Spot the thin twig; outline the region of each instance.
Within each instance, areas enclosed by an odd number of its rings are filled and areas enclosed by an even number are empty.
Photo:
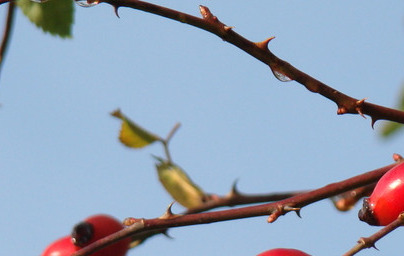
[[[376,121],[383,119],[400,123],[404,123],[404,112],[397,110],[373,104],[348,96],[325,84],[305,73],[299,70],[287,62],[274,55],[268,48],[268,44],[273,38],[273,36],[261,42],[253,42],[248,40],[235,32],[232,28],[219,21],[217,17],[212,14],[208,8],[204,6],[200,6],[200,10],[203,18],[199,18],[185,13],[153,4],[137,0],[99,0],[113,6],[116,12],[119,7],[127,7],[140,10],[151,13],[194,26],[214,34],[233,45],[237,47],[259,60],[268,65],[277,77],[282,76],[289,80],[294,80],[303,85],[310,91],[321,95],[336,103],[338,108],[337,114],[359,114],[362,116],[367,115],[371,117],[373,126]]]
[[[401,213],[396,220],[391,223],[369,237],[361,237],[356,245],[343,255],[344,256],[350,256],[354,255],[360,251],[367,248],[376,248],[375,245],[376,242],[388,234],[404,224],[404,213]]]
[[[376,170],[362,174],[340,182],[330,184],[321,188],[313,190],[309,192],[300,194],[277,202],[228,210],[202,213],[183,215],[173,215],[170,208],[162,217],[153,219],[142,219],[130,218],[134,225],[97,241],[82,249],[74,253],[73,256],[86,256],[110,244],[144,231],[170,228],[174,227],[204,224],[260,216],[269,215],[268,221],[273,222],[280,216],[292,211],[299,213],[300,208],[310,204],[339,194],[377,181],[382,175],[396,165],[392,164]]]
[[[9,3],[6,21],[5,27],[2,40],[0,47],[0,72],[3,65],[4,61],[5,54],[8,48],[9,42],[11,37],[11,33],[14,22],[15,10],[15,3],[16,2],[13,1],[9,2]]]

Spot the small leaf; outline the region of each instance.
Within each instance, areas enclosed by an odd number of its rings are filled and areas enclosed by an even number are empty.
[[[119,138],[122,143],[128,147],[135,148],[141,148],[146,146],[156,141],[161,141],[162,139],[141,127],[132,121],[127,118],[122,114],[120,110],[117,110],[113,112],[112,111],[111,115],[118,118],[122,120],[122,123]]]
[[[173,198],[175,200],[182,205],[187,208],[192,208],[196,207],[200,205],[204,202],[206,196],[202,190],[194,183],[191,180],[183,170],[178,166],[174,164],[156,157],[158,161],[156,167],[158,174],[159,179],[162,184],[166,190]]]
[[[389,122],[384,123],[384,124],[381,130],[381,136],[385,138],[390,137],[394,134],[395,134],[403,128],[403,125],[399,123],[389,121]],[[399,100],[397,108],[402,111],[404,111],[404,86],[403,86],[398,100]]]
[[[34,23],[37,27],[41,28],[44,32],[48,32],[53,35],[57,35],[63,38],[71,37],[71,30],[73,22],[74,6],[72,0],[51,0],[46,2],[40,3],[29,0],[18,0],[17,3],[20,8],[24,14],[28,17],[30,21]]]

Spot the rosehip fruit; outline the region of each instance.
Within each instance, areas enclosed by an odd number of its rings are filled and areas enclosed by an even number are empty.
[[[41,255],[42,256],[69,256],[80,248],[77,247],[72,243],[70,235],[57,240],[48,246]]]
[[[378,226],[382,226],[387,225],[397,219],[400,213],[404,211],[404,163],[401,163],[384,174],[378,182],[369,198],[365,198],[362,209],[358,212],[359,219],[371,225]]]
[[[79,247],[84,247],[98,240],[118,231],[122,230],[124,227],[122,223],[116,219],[110,216],[106,215],[95,215],[88,218],[84,221],[76,225],[73,229],[71,237],[74,244]],[[129,245],[131,241],[129,237],[116,243],[110,245],[92,254],[92,256],[121,256],[125,255],[129,248]]]
[[[275,248],[277,249],[272,249],[261,253],[256,256],[310,256],[310,255],[299,250],[294,249],[282,248]]]

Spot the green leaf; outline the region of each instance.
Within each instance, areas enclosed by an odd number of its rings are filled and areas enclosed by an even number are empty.
[[[173,198],[175,200],[182,205],[187,208],[192,208],[196,207],[200,205],[204,202],[206,197],[204,192],[194,183],[191,180],[183,170],[178,166],[174,164],[156,157],[158,161],[156,167],[158,174],[159,179],[162,184],[166,190]]]
[[[21,9],[24,14],[28,17],[30,21],[34,23],[37,27],[41,28],[44,32],[48,32],[53,35],[57,35],[63,38],[71,37],[71,30],[73,22],[74,5],[72,0],[52,0],[42,3],[33,2],[29,0],[18,0],[17,3]]]
[[[122,114],[119,109],[111,113],[112,116],[119,118],[122,122],[119,138],[120,140],[125,146],[133,148],[141,148],[151,144],[156,141],[161,141],[162,139],[156,135],[146,130],[135,123]]]
[[[403,128],[403,125],[398,123],[392,122],[386,122],[382,128],[381,133],[382,137],[386,137],[384,138],[390,137],[394,134],[395,134]]]
[[[403,125],[395,122],[387,122],[382,126],[381,133],[382,137],[386,137],[384,138],[390,137],[395,134],[396,134],[403,129]],[[401,92],[399,96],[399,101],[397,105],[397,108],[402,111],[404,111],[404,85],[401,90]]]

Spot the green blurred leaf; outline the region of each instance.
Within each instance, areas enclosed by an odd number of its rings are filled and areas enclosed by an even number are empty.
[[[162,184],[166,190],[173,198],[175,200],[182,205],[187,208],[193,208],[198,206],[204,202],[205,196],[204,192],[194,183],[191,180],[183,170],[178,166],[174,164],[156,157],[158,161],[156,167],[158,174],[159,179]]]
[[[382,137],[388,138],[402,130],[403,126],[404,125],[394,122],[385,122],[381,129],[381,133]],[[401,92],[398,99],[397,109],[404,111],[404,86],[402,86]]]
[[[391,137],[392,135],[397,133],[398,131],[402,130],[403,126],[403,125],[398,123],[392,122],[388,122],[384,124],[382,128],[381,133],[382,136],[388,138],[386,137]]]
[[[111,115],[118,118],[122,120],[122,123],[119,138],[122,143],[128,147],[135,148],[141,148],[146,146],[156,141],[161,140],[157,135],[155,135],[141,127],[132,121],[122,114],[120,110],[117,110],[113,112],[112,111]]]
[[[72,0],[52,0],[42,3],[33,2],[29,0],[18,0],[17,3],[21,9],[24,14],[28,17],[30,21],[34,23],[37,27],[41,28],[44,32],[48,32],[53,35],[57,35],[63,38],[71,37],[71,30],[73,22],[74,5]]]

